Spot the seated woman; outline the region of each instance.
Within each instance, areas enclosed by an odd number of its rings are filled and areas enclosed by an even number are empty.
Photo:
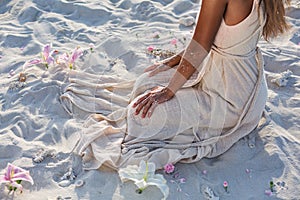
[[[86,169],[96,169],[103,165],[116,169],[131,164],[137,164],[142,160],[147,160],[155,163],[157,168],[161,168],[168,163],[184,162],[189,163],[198,161],[204,157],[210,158],[220,155],[226,151],[237,141],[251,132],[257,125],[263,112],[267,97],[267,89],[263,69],[263,59],[257,44],[262,35],[266,39],[274,37],[288,29],[284,16],[284,0],[203,0],[195,30],[192,39],[187,47],[179,54],[147,68],[144,73],[134,82],[125,82],[118,83],[110,77],[101,76],[101,82],[85,89],[91,91],[84,94],[76,93],[78,87],[84,87],[75,81],[66,88],[66,92],[62,96],[62,101],[68,111],[72,112],[72,106],[81,107],[92,112],[98,112],[111,109],[111,113],[107,115],[97,114],[90,117],[87,121],[75,150],[82,156]],[[130,99],[123,94],[119,94],[115,92],[124,90],[131,89]],[[91,94],[98,97],[93,99],[92,105],[83,99],[91,100]],[[84,78],[90,80],[92,76],[82,77],[78,76],[78,80]]]

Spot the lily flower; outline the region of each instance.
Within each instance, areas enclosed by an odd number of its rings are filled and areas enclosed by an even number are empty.
[[[69,60],[69,64],[68,62],[70,69],[72,69],[74,65],[76,60],[81,56],[83,55],[83,52],[81,48],[79,47],[78,47],[74,49]]]
[[[69,61],[69,54],[65,53],[61,54],[63,55],[58,56],[58,57],[56,61],[57,64],[66,64],[66,66]]]
[[[57,51],[55,50],[51,51],[52,44],[49,44],[45,45],[42,54],[41,52],[42,61],[45,65],[47,69],[51,63],[54,63],[54,59],[52,55]]]
[[[72,51],[71,55],[67,54],[69,53],[65,53],[59,56],[56,61],[57,64],[63,64],[67,66],[71,69],[73,69],[74,65],[75,65],[75,61],[81,56],[83,55],[83,52],[81,48],[80,47],[78,47],[76,48]]]
[[[8,187],[10,191],[14,190],[15,192],[18,188],[22,193],[23,186],[19,183],[21,183],[21,181],[26,181],[32,183],[30,184],[34,184],[34,182],[28,171],[21,168],[13,165],[10,163],[8,163],[6,169],[5,169],[6,171],[4,175],[0,175],[0,184],[5,183]]]
[[[169,194],[169,188],[166,183],[167,183],[163,176],[159,174],[155,174],[155,164],[150,162],[141,161],[139,166],[135,165],[130,165],[125,168],[120,169],[119,171],[119,175],[122,182],[128,181],[129,180],[133,181],[136,186],[138,187],[139,191],[140,192],[141,192],[151,185],[157,186],[161,191],[164,196],[163,200],[167,198]]]

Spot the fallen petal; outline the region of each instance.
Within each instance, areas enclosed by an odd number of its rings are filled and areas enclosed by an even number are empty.
[[[271,190],[265,190],[265,194],[268,196],[271,196],[272,194]]]

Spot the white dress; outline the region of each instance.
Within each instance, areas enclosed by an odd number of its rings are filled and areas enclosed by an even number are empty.
[[[138,164],[141,159],[156,163],[156,168],[161,168],[168,163],[185,162],[189,163],[198,161],[204,157],[215,157],[225,152],[237,141],[251,132],[257,125],[261,117],[267,98],[267,89],[263,71],[263,59],[257,44],[261,36],[265,20],[262,10],[258,5],[258,1],[254,0],[252,11],[247,18],[238,24],[233,26],[226,25],[223,19],[212,49],[197,71],[183,87],[178,91],[173,99],[158,105],[150,118],[143,118],[139,115],[135,115],[132,104],[138,97],[154,87],[160,85],[166,85],[176,69],[167,70],[149,78],[147,73],[141,75],[137,80],[129,82],[102,75],[100,82],[95,75],[78,72],[70,79],[70,83],[65,89],[61,99],[66,110],[72,114],[77,112],[98,113],[103,114],[91,115],[86,121],[83,128],[80,132],[80,137],[75,149],[75,152],[82,156],[85,169],[96,169],[103,165],[116,169],[131,164]]]

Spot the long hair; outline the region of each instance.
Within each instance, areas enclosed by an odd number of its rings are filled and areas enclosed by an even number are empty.
[[[263,35],[266,40],[270,39],[268,38],[273,38],[283,33],[289,29],[290,27],[287,22],[285,18],[285,4],[290,4],[290,0],[264,0],[260,0],[260,5],[263,1],[264,5],[264,10],[266,14],[267,20],[266,18],[266,23],[263,30]]]

